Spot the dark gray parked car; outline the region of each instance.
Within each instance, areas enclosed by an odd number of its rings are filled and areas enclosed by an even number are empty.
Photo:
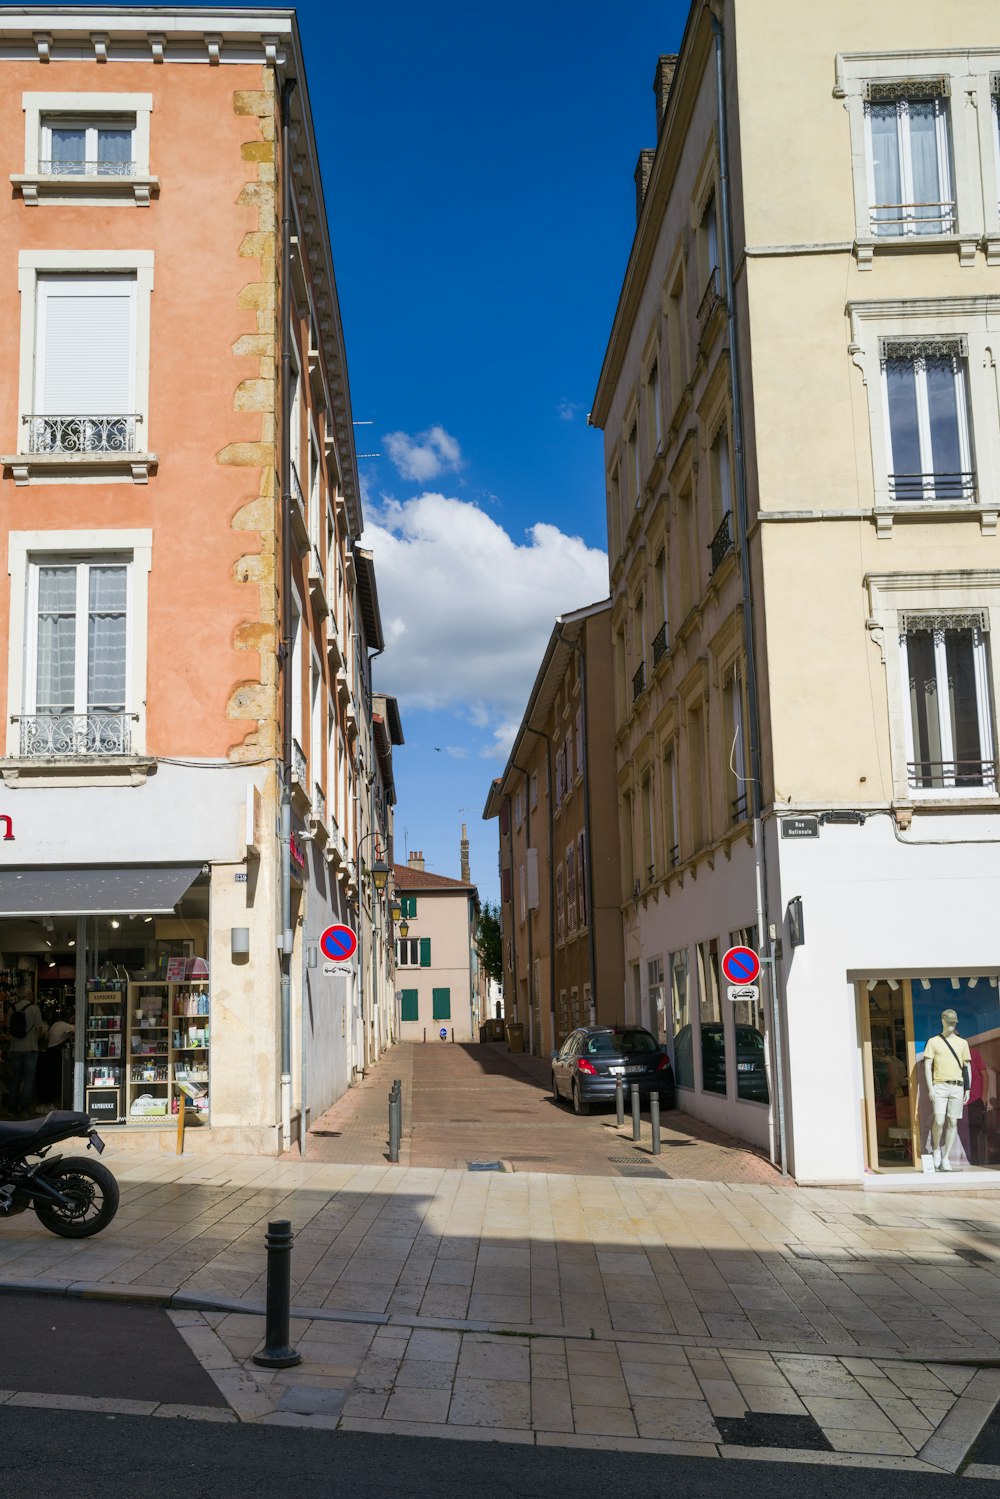
[[[675,1103],[674,1078],[668,1053],[648,1030],[634,1026],[588,1026],[573,1031],[552,1059],[552,1090],[555,1101],[570,1100],[577,1114],[587,1114],[592,1103],[614,1104],[617,1076],[623,1077],[626,1095],[635,1087],[644,1099],[654,1091],[659,1093],[662,1108],[673,1108]]]

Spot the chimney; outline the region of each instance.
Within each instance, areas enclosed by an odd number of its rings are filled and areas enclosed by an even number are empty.
[[[425,866],[423,851],[414,851],[409,853],[408,858],[408,868],[417,872],[424,872]]]
[[[469,841],[467,835],[467,825],[462,823],[462,836],[460,844],[461,878],[464,883],[471,884],[471,876],[469,852]]]
[[[668,98],[678,59],[677,54],[659,55],[654,78],[653,89],[656,99],[657,123],[657,140],[659,140],[665,116]]]
[[[636,195],[636,218],[639,219],[651,172],[655,153],[653,149],[644,149],[640,151],[635,173]]]

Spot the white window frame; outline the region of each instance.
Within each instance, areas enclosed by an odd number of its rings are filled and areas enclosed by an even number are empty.
[[[897,101],[887,100],[883,102],[896,104],[896,139],[902,202],[898,205],[876,205],[874,158],[869,108],[880,101],[865,101],[865,139],[870,237],[879,241],[896,241],[918,238],[922,240],[953,236],[955,232],[955,210],[953,194],[950,135],[950,113],[947,94],[943,92],[930,99],[912,100],[903,95]],[[913,181],[912,148],[908,106],[914,102],[935,104],[935,138],[939,179],[945,195],[940,201],[942,216],[940,221],[902,217],[898,220],[874,220],[877,208],[894,206],[902,209],[914,206],[916,190]],[[934,231],[919,232],[919,224],[939,222],[941,227]],[[945,211],[949,204],[951,208],[950,214]],[[899,233],[888,232],[898,228]]]
[[[996,180],[984,181],[984,165],[995,159],[996,147],[991,140],[994,130],[991,95],[991,76],[1000,69],[1000,47],[958,47],[929,51],[839,53],[836,58],[835,96],[845,99],[850,129],[855,221],[855,253],[859,269],[871,270],[875,253],[898,253],[901,246],[916,249],[922,244],[948,244],[957,248],[960,266],[972,268],[985,234],[988,263],[1000,265],[1000,199]],[[870,217],[871,187],[870,156],[864,107],[869,83],[942,78],[952,100],[975,106],[950,109],[950,153],[951,189],[955,204],[955,223],[951,232],[943,235],[873,236]]]
[[[18,425],[16,451],[0,457],[0,463],[12,470],[16,484],[25,484],[56,473],[58,482],[66,482],[67,477],[90,475],[95,483],[118,477],[138,483],[148,482],[149,469],[157,463],[150,432],[149,386],[151,298],[154,287],[154,252],[150,250],[107,250],[21,250],[18,257],[18,279],[21,303],[18,381]],[[134,454],[87,453],[50,455],[29,453],[29,426],[20,417],[35,410],[36,370],[36,333],[39,311],[38,277],[63,274],[70,278],[101,274],[134,274],[134,345],[133,405],[143,443],[142,450]]]
[[[127,714],[131,711],[127,700],[131,674],[131,622],[133,609],[132,588],[132,558],[127,554],[111,552],[95,556],[75,554],[46,555],[28,558],[27,614],[25,632],[24,711],[27,716],[37,715],[37,662],[40,571],[46,567],[74,569],[75,575],[74,703],[68,712],[74,716],[86,716],[91,709],[88,702],[89,644],[87,639],[90,569],[96,566],[120,566],[126,570],[126,633],[125,702],[119,711]]]
[[[995,732],[989,682],[989,651],[987,642],[988,630],[976,627],[973,647],[979,739],[982,760],[995,762]],[[934,649],[935,673],[937,689],[938,721],[943,763],[954,762],[954,745],[949,713],[944,709],[947,702],[947,666],[945,641],[935,630]],[[993,784],[981,787],[955,786],[954,777],[942,777],[946,785],[939,787],[918,787],[910,784],[911,796],[922,801],[929,795],[941,796],[949,794],[975,798],[997,795],[995,772]],[[909,680],[908,637],[917,616],[912,616],[908,623],[905,616],[900,622],[899,648],[901,655],[901,676],[904,693]],[[912,716],[907,694],[904,710],[907,758],[907,766],[916,762]],[[963,616],[946,610],[934,618],[954,620],[953,628],[960,628]]]
[[[132,755],[143,755],[146,747],[146,686],[148,639],[148,575],[151,568],[152,530],[75,531],[11,532],[8,539],[8,570],[10,578],[10,603],[8,665],[8,713],[6,751],[8,758],[17,759],[20,748],[19,715],[29,713],[34,699],[34,686],[27,671],[28,651],[34,629],[30,613],[33,568],[62,560],[98,562],[105,558],[129,560],[129,571],[126,711],[132,714]]]
[[[930,515],[977,514],[984,535],[996,535],[1000,508],[1000,435],[992,377],[995,334],[991,328],[1000,309],[1000,297],[991,295],[980,298],[922,298],[849,302],[850,342],[847,350],[863,380],[869,415],[874,502],[871,514],[879,537],[891,537],[894,522],[913,516],[925,521]],[[965,402],[960,404],[960,422],[966,422],[969,467],[975,469],[975,494],[967,499],[896,499],[889,484],[892,467],[886,383],[882,366],[883,350],[907,343],[960,342],[967,351],[964,362]]]
[[[25,133],[24,172],[11,174],[11,182],[19,189],[26,205],[73,203],[96,206],[115,204],[148,207],[159,186],[158,179],[150,173],[150,127],[153,102],[152,93],[53,92],[22,92]],[[110,123],[133,119],[132,171],[128,176],[110,177],[42,174],[43,143],[48,125],[60,115],[70,123],[84,123],[98,128],[103,121]]]
[[[412,968],[420,966],[419,957],[419,938],[409,937],[405,938],[397,937],[397,953],[396,962],[398,968]],[[407,956],[403,957],[403,949],[408,949]],[[415,951],[416,957],[412,958]]]
[[[880,350],[880,370],[888,463],[887,474],[891,498],[900,505],[911,503],[910,498],[900,496],[891,485],[896,471],[893,457],[887,374],[884,368],[885,359],[901,359],[914,364],[914,385],[923,481],[923,498],[936,503],[942,503],[936,497],[931,452],[930,412],[927,393],[926,370],[918,367],[922,357],[934,357],[935,340],[920,341],[909,346],[894,340],[884,340],[885,348]],[[961,471],[970,474],[974,468],[968,405],[968,357],[966,340],[941,340],[939,346],[943,354],[954,359],[955,394]],[[974,476],[964,487],[962,501],[975,499],[975,481]]]
[[[893,797],[895,804],[953,803],[959,800],[998,802],[996,789],[972,787],[910,788],[908,765],[914,760],[906,656],[900,640],[906,617],[983,615],[986,633],[1000,632],[1000,569],[967,570],[920,573],[869,574],[866,579],[870,611],[866,629],[879,649],[886,676]],[[1000,652],[993,650],[986,655],[981,701],[988,702],[993,719],[982,741],[992,747],[995,759],[997,744],[997,706],[1000,702]]]

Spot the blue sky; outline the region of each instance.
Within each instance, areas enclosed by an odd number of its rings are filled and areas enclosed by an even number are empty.
[[[685,0],[511,4],[499,10],[433,0],[418,6],[390,0],[380,6],[335,7],[307,2],[299,11],[324,174],[352,387],[359,451],[383,454],[359,461],[388,646],[375,668],[376,686],[399,696],[406,744],[396,752],[396,858],[421,848],[430,869],[457,876],[461,822],[469,823],[473,873],[484,897],[496,898],[497,826],[480,820],[490,781],[501,769],[556,614],[607,595],[602,436],[585,425],[635,225],[634,168],[639,149],[655,143],[654,71],[657,53],[677,50],[687,11]]]

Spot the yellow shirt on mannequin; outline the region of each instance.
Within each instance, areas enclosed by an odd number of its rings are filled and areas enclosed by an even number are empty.
[[[932,1078],[934,1083],[964,1083],[963,1067],[967,1064],[971,1065],[971,1056],[968,1044],[961,1036],[954,1034],[946,1042],[943,1036],[939,1035],[932,1038],[925,1047],[925,1056],[932,1060]]]

